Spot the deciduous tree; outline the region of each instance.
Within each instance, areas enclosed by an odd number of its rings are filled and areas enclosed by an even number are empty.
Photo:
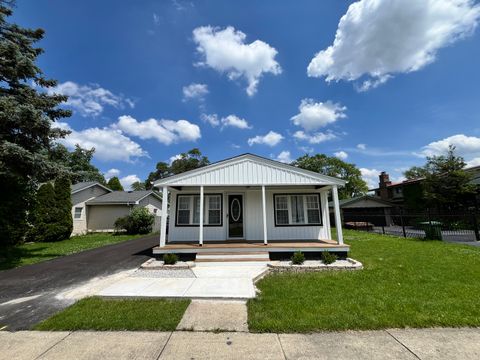
[[[177,159],[173,161],[170,166],[164,162],[158,162],[156,166],[156,170],[150,173],[145,183],[146,189],[151,189],[153,185],[154,181],[168,176],[178,174],[208,165],[210,162],[207,157],[202,155],[201,151],[197,148],[194,148],[185,153],[181,153]]]
[[[118,191],[124,191],[124,189],[120,182],[119,178],[115,176],[111,178],[108,180],[107,185],[111,190]]]
[[[469,199],[473,199],[475,192],[475,186],[470,183],[472,179],[472,175],[464,170],[466,164],[463,158],[455,154],[455,146],[450,146],[446,155],[428,157],[426,165],[427,173],[423,182],[424,192],[424,196],[431,206],[435,206],[447,210],[455,210],[469,205]]]
[[[305,155],[294,161],[293,165],[328,176],[338,177],[346,181],[345,187],[339,188],[339,195],[340,199],[349,198],[365,194],[368,190],[367,183],[362,179],[360,170],[353,164],[345,162],[335,157],[329,157],[324,154],[318,154],[313,156]]]

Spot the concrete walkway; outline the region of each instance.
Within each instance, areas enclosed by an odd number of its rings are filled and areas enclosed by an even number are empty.
[[[152,297],[206,299],[247,299],[255,297],[255,288],[253,282],[254,278],[260,275],[268,269],[266,263],[240,263],[236,262],[222,263],[200,263],[191,269],[192,275],[188,277],[180,277],[166,276],[163,272],[159,277],[146,274],[149,272],[154,275],[155,270],[148,270],[143,277],[137,275],[123,278],[99,292],[99,296],[118,297]],[[176,270],[172,270],[173,275]]]
[[[385,331],[363,331],[329,332],[310,334],[268,334],[193,332],[41,332],[24,331],[13,333],[0,331],[0,359],[27,359],[194,359],[370,359],[449,359],[476,360],[480,358],[480,329],[463,328],[459,329],[440,328],[438,329],[393,329]]]

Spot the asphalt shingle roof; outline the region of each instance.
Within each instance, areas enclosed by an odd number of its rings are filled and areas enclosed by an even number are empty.
[[[97,184],[101,185],[98,182],[94,181],[90,181],[86,182],[82,182],[75,184],[71,185],[71,191],[74,192],[81,190],[85,188],[87,188],[93,185]]]
[[[341,208],[344,204],[345,205],[359,201],[363,199],[373,201],[380,203],[385,204],[386,207],[391,206],[388,202],[372,196],[366,195],[361,195],[363,196],[359,196],[351,198],[339,200],[339,205]],[[333,201],[329,201],[329,207],[333,207]]]
[[[155,193],[152,191],[114,191],[103,195],[91,200],[86,203],[87,205],[100,204],[119,204],[134,203],[139,200],[146,196]]]

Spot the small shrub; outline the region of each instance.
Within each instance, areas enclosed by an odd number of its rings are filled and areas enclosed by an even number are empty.
[[[130,214],[124,217],[121,217],[116,220],[114,224],[116,232],[123,230],[125,230],[127,234],[131,235],[134,234],[147,234],[151,232],[154,221],[154,215],[150,214],[146,208],[137,207],[132,210]]]
[[[125,232],[127,227],[128,227],[128,223],[129,221],[128,216],[123,216],[125,217],[120,217],[115,220],[114,225],[115,231],[116,233],[120,233]]]
[[[305,257],[303,253],[301,252],[295,252],[291,258],[291,260],[292,264],[299,265],[303,264],[305,260]]]
[[[329,252],[326,251],[322,253],[322,259],[323,263],[327,265],[330,264],[334,263],[338,258],[337,255],[333,254]]]
[[[172,253],[168,253],[163,255],[163,260],[165,265],[173,265],[179,261],[177,260],[179,260],[177,255]]]

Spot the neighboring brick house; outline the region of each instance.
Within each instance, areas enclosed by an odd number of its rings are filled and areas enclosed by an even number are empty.
[[[399,182],[391,182],[389,178],[389,174],[384,171],[379,174],[379,184],[378,188],[371,189],[377,197],[384,201],[388,201],[393,204],[399,207],[405,207],[408,203],[408,197],[416,193],[421,192],[421,184],[425,178],[410,179]],[[465,171],[470,172],[472,175],[471,183],[476,185],[480,188],[480,166],[476,166],[474,167],[466,168]],[[480,190],[477,194],[477,202],[478,204]]]
[[[398,206],[403,206],[405,199],[405,189],[421,183],[425,179],[422,178],[406,180],[399,182],[391,182],[389,178],[389,174],[384,171],[379,175],[379,187],[369,191],[374,191],[376,197],[379,197],[382,201],[387,201]]]
[[[72,185],[71,192],[72,201],[73,235],[99,231],[114,231],[114,223],[116,219],[129,214],[132,208],[137,207],[146,207],[155,217],[154,230],[159,231],[160,220],[161,198],[158,193],[151,191],[114,191],[97,182],[84,182]]]

